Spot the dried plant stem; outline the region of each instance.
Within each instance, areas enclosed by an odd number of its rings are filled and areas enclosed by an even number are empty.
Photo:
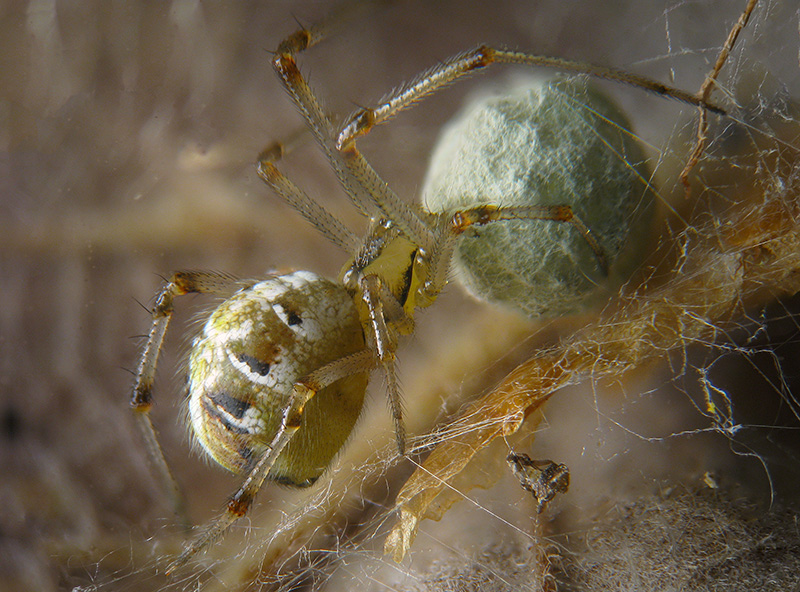
[[[746,25],[757,3],[757,0],[748,0],[746,7],[732,28],[726,41],[718,56],[713,68],[706,77],[696,97],[707,103],[717,83],[717,78],[725,63],[739,35]],[[684,187],[685,195],[687,199],[691,196],[691,189],[689,179],[689,175],[698,162],[707,144],[708,118],[706,109],[699,108],[698,120],[695,144],[691,154],[679,176],[680,180]]]

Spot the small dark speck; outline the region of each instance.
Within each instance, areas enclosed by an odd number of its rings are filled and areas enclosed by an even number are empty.
[[[302,319],[297,313],[293,311],[288,311],[288,325],[291,326],[302,324]]]
[[[248,366],[250,370],[263,376],[268,375],[270,370],[270,364],[247,354],[241,353],[237,355],[237,359]]]
[[[4,437],[9,441],[13,441],[19,436],[21,425],[21,419],[17,410],[13,407],[7,407],[0,416],[0,428]]]
[[[232,396],[223,391],[219,391],[208,395],[209,398],[213,403],[226,412],[237,419],[242,419],[247,410],[251,407],[250,403],[248,402]]]

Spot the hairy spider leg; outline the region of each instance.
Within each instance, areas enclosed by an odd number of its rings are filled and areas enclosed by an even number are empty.
[[[648,78],[616,69],[583,62],[494,48],[483,45],[450,58],[425,71],[413,80],[387,95],[377,107],[359,109],[344,123],[336,139],[336,148],[344,150],[354,144],[356,139],[367,134],[372,128],[417,103],[422,99],[475,71],[493,64],[517,64],[562,71],[573,72],[637,87],[647,91],[719,114],[727,114],[722,108],[710,102],[707,96],[698,96]]]
[[[452,213],[439,215],[444,222],[444,229],[439,246],[430,260],[430,268],[427,281],[421,286],[418,301],[421,306],[423,302],[432,302],[445,287],[457,238],[472,226],[481,226],[505,220],[539,220],[566,223],[572,225],[593,250],[599,267],[604,274],[609,274],[609,265],[605,252],[592,232],[580,218],[575,214],[570,206],[519,206],[501,207],[489,204],[484,204]]]
[[[278,170],[272,161],[276,155],[270,152],[264,152],[257,166],[257,174],[265,183],[316,228],[324,236],[331,242],[344,250],[349,254],[356,252],[360,247],[361,239],[351,231],[317,201],[313,199]]]
[[[306,121],[309,127],[328,158],[344,189],[361,211],[370,217],[381,217],[393,221],[412,242],[427,250],[433,246],[435,237],[429,225],[412,207],[397,196],[379,176],[354,145],[345,150],[336,147],[334,129],[328,117],[324,114],[316,97],[297,67],[295,55],[320,42],[324,37],[324,28],[315,26],[308,29],[298,30],[280,44],[272,63],[280,80]]]
[[[142,352],[130,401],[138,425],[142,433],[146,450],[158,477],[162,489],[166,492],[174,512],[184,526],[189,526],[190,522],[187,515],[183,496],[169,468],[150,416],[152,405],[152,392],[158,360],[169,323],[174,311],[174,299],[179,296],[191,293],[224,294],[231,292],[238,284],[237,280],[230,275],[212,272],[188,271],[181,271],[173,274],[163,289],[157,294],[152,311],[152,324],[145,347]]]

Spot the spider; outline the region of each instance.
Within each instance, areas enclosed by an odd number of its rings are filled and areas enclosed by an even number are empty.
[[[589,247],[600,275],[609,272],[607,253],[595,234],[568,205],[499,206],[491,204],[475,204],[435,213],[410,206],[392,191],[358,151],[357,140],[379,124],[423,98],[471,72],[495,63],[518,64],[577,72],[628,84],[716,112],[722,110],[702,99],[645,78],[594,65],[481,46],[438,64],[392,94],[376,107],[359,110],[337,130],[298,69],[295,56],[322,41],[328,23],[324,21],[309,28],[302,28],[280,43],[271,64],[330,163],[345,192],[369,221],[364,238],[354,233],[280,172],[275,163],[282,153],[280,145],[261,154],[257,167],[258,176],[331,241],[351,255],[336,282],[306,271],[271,275],[259,281],[240,281],[221,273],[188,270],[174,273],[154,301],[152,327],[140,359],[131,402],[155,466],[180,515],[181,499],[160,447],[149,414],[156,365],[177,296],[192,293],[222,294],[228,297],[209,316],[189,355],[189,419],[196,439],[215,462],[244,477],[241,487],[228,499],[224,512],[188,542],[170,570],[184,563],[224,533],[231,524],[246,514],[266,478],[298,487],[310,486],[319,478],[352,431],[362,407],[370,372],[378,367],[384,372],[399,454],[406,454],[406,439],[394,357],[401,337],[413,333],[415,309],[431,305],[445,286],[459,238],[481,227],[504,221],[550,220],[571,228]]]

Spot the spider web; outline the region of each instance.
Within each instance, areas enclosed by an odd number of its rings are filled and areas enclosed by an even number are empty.
[[[454,285],[418,320],[419,330],[399,352],[408,425],[419,464],[397,458],[379,375],[374,376],[367,410],[343,455],[315,487],[301,492],[267,485],[250,516],[170,580],[162,572],[184,539],[150,473],[125,402],[137,347],[128,337],[146,329],[149,315],[131,298],[147,299],[170,270],[203,267],[255,278],[272,268],[309,269],[335,278],[345,258],[261,186],[250,165],[269,140],[291,137],[301,122],[270,73],[268,52],[300,22],[315,22],[328,8],[317,4],[207,5],[184,1],[126,6],[95,2],[71,5],[34,0],[1,9],[2,68],[0,244],[0,460],[0,588],[27,590],[540,590],[556,581],[560,590],[716,589],[781,590],[796,586],[800,563],[791,507],[798,481],[797,270],[798,98],[800,94],[798,12],[791,2],[761,0],[729,57],[712,98],[732,113],[728,118],[711,117],[708,147],[693,173],[689,200],[678,179],[694,141],[697,111],[633,89],[602,85],[623,106],[650,157],[662,213],[646,266],[605,309],[566,319],[532,323],[469,300]],[[746,2],[656,2],[498,2],[489,16],[477,3],[401,3],[364,15],[300,62],[331,112],[343,116],[439,60],[481,42],[602,63],[649,76],[687,90],[698,90]],[[194,323],[213,301],[181,302],[156,387],[154,421],[197,524],[213,517],[238,481],[193,455],[182,422],[182,362]],[[376,130],[360,146],[397,193],[410,199],[417,195],[436,133],[472,92],[519,71],[505,67],[456,85]],[[397,495],[410,478],[430,477],[432,452],[487,428],[499,432],[419,515],[418,535],[400,564],[384,554],[384,544],[398,522]],[[555,498],[541,516],[504,462],[510,450],[565,463],[571,469],[570,491]],[[286,161],[286,171],[355,230],[360,223],[313,146],[302,143]],[[563,383],[543,408],[531,399],[543,368],[561,368]],[[500,394],[518,402],[515,414],[490,415],[479,405]],[[476,449],[444,455],[447,467]],[[574,364],[578,350],[593,362],[587,367]]]

